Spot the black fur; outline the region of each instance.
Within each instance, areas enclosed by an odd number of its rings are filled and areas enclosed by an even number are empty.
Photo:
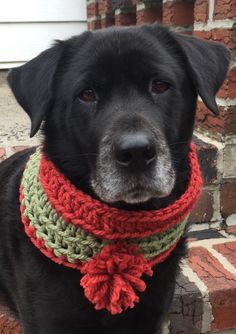
[[[95,197],[99,197],[91,184],[91,178],[96,171],[100,147],[105,132],[111,135],[111,140],[119,137],[124,130],[136,132],[136,127],[154,134],[157,129],[162,133],[171,154],[171,161],[176,177],[175,184],[170,194],[164,198],[152,198],[147,202],[139,204],[128,204],[121,200],[110,205],[130,210],[151,209],[163,207],[177,198],[185,189],[188,176],[188,151],[193,131],[196,102],[198,93],[209,108],[217,114],[215,95],[226,75],[230,57],[228,50],[220,44],[201,41],[194,38],[176,34],[161,26],[153,25],[140,28],[110,29],[93,32],[86,32],[81,35],[62,42],[57,42],[54,46],[26,64],[11,71],[8,78],[11,87],[18,101],[28,114],[32,120],[31,136],[35,135],[43,120],[44,146],[46,153],[61,171],[79,188]],[[26,162],[33,149],[16,154],[2,163],[0,169],[0,295],[20,320],[24,334],[87,334],[91,333],[134,334],[159,334],[161,324],[170,304],[173,295],[175,279],[179,261],[185,254],[185,238],[182,239],[177,248],[165,262],[156,266],[153,278],[146,278],[147,290],[140,295],[141,301],[133,310],[129,310],[120,315],[112,316],[105,311],[96,311],[84,296],[80,283],[80,272],[55,264],[39,252],[25,234],[20,218],[19,207],[19,185]],[[170,84],[170,89],[155,97],[150,92],[150,81],[155,77]],[[81,90],[87,87],[94,87],[99,98],[96,103],[85,103],[79,98]]]

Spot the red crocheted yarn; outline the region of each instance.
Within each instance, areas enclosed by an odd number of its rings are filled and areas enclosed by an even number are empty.
[[[45,242],[43,239],[37,237],[36,233],[36,229],[34,227],[30,226],[30,220],[26,218],[25,214],[24,216],[25,207],[21,204],[20,207],[21,215],[21,219],[24,226],[25,232],[27,235],[31,240],[35,247],[39,249],[43,254],[54,262],[61,265],[65,265],[67,267],[75,269],[80,270],[82,263],[79,261],[75,262],[77,263],[72,263],[68,262],[66,257],[64,256],[59,257],[55,256],[55,254],[53,250],[48,247],[46,247]],[[22,189],[20,186],[20,195],[19,200],[20,198],[20,203],[22,203],[23,198],[24,198]]]
[[[145,274],[152,276],[153,272],[150,265],[141,253],[138,253],[138,247],[124,244],[113,244],[103,248],[102,251],[89,261],[82,266],[81,272],[85,274],[81,280],[81,284],[84,288],[85,294],[89,301],[94,304],[96,310],[107,309],[112,314],[116,314],[120,313],[128,308],[133,308],[139,299],[135,291],[143,292],[146,288],[146,284],[140,277]]]
[[[45,191],[52,206],[63,218],[66,222],[74,224],[93,234],[98,237],[113,240],[128,238],[140,238],[165,231],[182,221],[192,209],[200,193],[202,185],[202,179],[195,148],[191,143],[189,156],[190,170],[190,174],[188,186],[184,194],[172,204],[160,210],[142,211],[127,211],[109,207],[108,205],[99,201],[80,191],[56,169],[52,162],[43,154],[40,169],[40,182]]]
[[[39,179],[51,205],[66,222],[74,225],[104,240],[111,240],[100,251],[87,262],[80,262],[70,263],[65,256],[59,257],[55,255],[54,250],[45,245],[45,241],[37,236],[36,229],[30,225],[30,221],[24,216],[25,207],[21,204],[22,220],[26,233],[37,248],[55,263],[79,270],[84,275],[81,280],[81,285],[88,300],[95,305],[96,310],[106,309],[112,314],[117,314],[128,308],[133,308],[139,300],[137,293],[145,290],[146,284],[141,278],[143,274],[152,276],[152,267],[157,264],[163,262],[175,248],[179,240],[165,251],[147,261],[137,245],[128,244],[128,239],[141,238],[165,231],[178,224],[184,219],[194,206],[201,190],[202,180],[196,153],[192,143],[189,154],[190,174],[187,189],[183,195],[172,204],[163,209],[148,211],[126,211],[116,209],[94,199],[75,188],[56,168],[50,160],[43,154],[40,163]],[[20,204],[24,198],[22,189],[20,189]]]

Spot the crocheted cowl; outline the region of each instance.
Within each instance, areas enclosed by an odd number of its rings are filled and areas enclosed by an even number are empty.
[[[186,225],[188,215],[196,202],[202,186],[202,179],[194,146],[191,144],[189,156],[190,172],[188,186],[184,194],[173,203],[163,209],[147,211],[128,211],[112,208],[75,188],[56,168],[39,147],[30,157],[24,172],[20,189],[20,197],[22,221],[26,232],[35,246],[45,255],[55,262],[79,270],[83,275],[80,283],[88,300],[95,305],[95,310],[106,309],[112,314],[117,314],[129,308],[133,308],[139,300],[137,293],[145,290],[147,284],[140,278],[144,274],[152,276],[152,267],[166,259],[175,248],[183,233]]]

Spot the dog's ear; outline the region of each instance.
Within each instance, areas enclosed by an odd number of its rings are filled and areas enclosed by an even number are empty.
[[[27,113],[31,120],[31,130],[30,137],[34,136],[39,129],[42,121],[49,110],[53,102],[53,80],[58,64],[63,52],[64,47],[63,42],[58,42],[53,47],[43,52],[38,56],[25,64],[10,71],[8,75],[8,82],[18,102]]]
[[[143,26],[144,29],[162,41],[165,45],[171,49],[176,48],[181,52],[183,60],[186,64],[187,69],[195,87],[198,93],[207,107],[216,114],[218,114],[218,108],[215,99],[216,94],[223,82],[227,74],[231,56],[229,50],[223,45],[219,43],[207,41],[171,31],[166,27],[154,24],[152,25]]]
[[[191,78],[200,96],[205,104],[213,113],[217,114],[219,113],[215,98],[216,94],[223,82],[227,74],[231,56],[229,51],[226,47],[219,43],[206,41],[194,37],[186,36],[187,35],[173,33],[174,39],[176,40],[186,57],[186,64]]]

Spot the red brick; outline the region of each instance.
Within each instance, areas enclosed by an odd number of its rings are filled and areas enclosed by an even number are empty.
[[[213,195],[210,191],[204,190],[203,190],[199,199],[195,207],[191,213],[189,219],[190,222],[193,223],[209,222],[211,219],[213,215]]]
[[[147,23],[152,23],[157,22],[161,23],[162,21],[162,12],[160,9],[154,8],[148,8],[141,10],[137,11],[136,15],[136,19],[137,25],[141,25]]]
[[[228,90],[229,86],[228,85],[229,83],[228,76],[224,81],[222,85],[217,93],[217,97],[222,98],[224,99],[228,97]]]
[[[232,180],[229,182],[227,182],[221,185],[220,194],[220,199],[221,213],[223,218],[225,218],[230,215],[234,213],[236,213],[236,182],[233,182]]]
[[[197,0],[195,1],[194,10],[194,18],[196,22],[206,22],[208,19],[208,0]]]
[[[90,4],[87,6],[87,14],[88,18],[94,17],[98,15],[98,4],[99,3],[95,2]]]
[[[110,15],[105,14],[105,17],[102,17],[101,20],[101,28],[106,28],[114,25],[115,23],[115,19],[113,15],[114,14],[108,14]]]
[[[215,249],[225,257],[236,269],[236,241],[232,241],[234,242],[226,242],[225,244],[221,244],[215,245],[212,247]],[[235,227],[235,233],[236,231],[236,225]]]
[[[229,73],[228,78],[228,97],[231,99],[235,99],[236,97],[236,67],[234,67],[234,69],[233,67]]]
[[[211,184],[216,182],[217,180],[217,166],[218,150],[216,146],[207,142],[203,141],[196,137],[194,137],[194,140],[197,153],[198,157],[204,182],[204,184]]]
[[[136,14],[135,12],[127,13],[123,13],[121,12],[120,14],[116,14],[115,17],[115,25],[120,26],[126,26],[135,25],[136,23]]]
[[[194,36],[198,37],[203,39],[216,41],[224,43],[227,47],[231,49],[232,53],[233,56],[236,57],[236,25],[234,28],[230,29],[223,28],[221,29],[214,29],[210,31],[194,31]]]
[[[197,105],[196,124],[198,126],[212,132],[218,132],[222,134],[226,133],[225,132],[225,128],[226,108],[224,107],[219,107],[219,115],[215,115],[205,106],[203,102],[199,101]]]
[[[194,36],[202,39],[209,40],[211,39],[212,35],[212,31],[203,31],[195,30],[193,33]]]
[[[212,324],[212,330],[216,331],[228,329],[236,327],[236,276],[227,271],[219,261],[211,254],[207,250],[202,247],[192,247],[189,251],[189,263],[192,269],[196,272],[200,279],[204,282],[207,287],[209,291],[209,297],[212,308],[213,319]]]
[[[236,277],[225,269],[223,266],[209,251],[202,247],[192,247],[189,249],[188,260],[190,265],[193,270],[197,273],[199,277],[206,285],[211,293],[216,292],[220,289],[236,288]]]
[[[232,135],[236,134],[236,107],[232,106],[233,107],[219,107],[219,111],[220,111],[219,115],[214,115],[202,102],[198,102],[197,108],[196,121],[196,125],[201,128],[208,130],[210,132],[215,133],[217,132],[221,134],[228,135]]]
[[[18,321],[13,318],[7,313],[6,309],[0,306],[0,334],[20,334],[21,332],[20,327]]]
[[[218,97],[223,98],[228,98],[232,99],[236,98],[236,67],[235,67],[230,70],[226,80],[217,94]]]
[[[236,18],[236,4],[235,0],[215,0],[214,17],[214,19],[224,19],[228,18],[229,19]]]
[[[111,11],[112,9],[112,4],[111,0],[99,0],[98,5],[98,12],[101,16],[101,14],[105,14]]]
[[[232,234],[236,236],[236,226],[227,226],[226,228],[226,232],[230,234]]]
[[[5,158],[6,160],[6,153],[4,148],[0,148],[0,162],[4,160]]]
[[[235,315],[236,311],[236,288],[231,288],[233,289],[219,291],[214,294],[210,299],[210,300],[212,307],[212,311],[214,319],[212,323],[212,329],[213,331],[217,331],[227,329],[235,329],[236,325],[236,319]]]
[[[179,26],[188,26],[193,24],[194,22],[194,2],[168,2],[163,4],[163,23],[165,24]]]
[[[225,123],[225,134],[230,135],[236,135],[236,107],[229,107],[226,114]]]
[[[89,22],[88,23],[88,29],[91,31],[93,31],[101,28],[101,23],[100,19],[97,19],[93,20]]]

